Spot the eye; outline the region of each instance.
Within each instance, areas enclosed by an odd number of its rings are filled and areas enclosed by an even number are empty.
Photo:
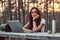
[[[35,10],[34,12],[30,12],[33,13],[37,13]]]

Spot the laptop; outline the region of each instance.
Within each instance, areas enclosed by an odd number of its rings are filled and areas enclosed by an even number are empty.
[[[9,20],[8,22],[7,20],[7,25],[8,23],[10,27],[12,32],[15,32],[24,33],[23,28],[23,27],[19,21],[20,20]]]

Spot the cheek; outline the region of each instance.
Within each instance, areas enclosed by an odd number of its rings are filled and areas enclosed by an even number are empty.
[[[33,17],[37,16],[37,14],[33,13],[32,16]]]

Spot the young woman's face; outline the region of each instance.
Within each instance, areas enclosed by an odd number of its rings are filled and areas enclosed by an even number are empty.
[[[33,16],[31,17],[36,17],[38,14],[36,9],[32,9],[31,15]]]

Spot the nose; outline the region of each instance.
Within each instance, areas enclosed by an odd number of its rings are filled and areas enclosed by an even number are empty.
[[[35,13],[32,13],[32,15],[35,15]]]
[[[35,17],[36,15],[36,13],[32,13],[32,16]]]

